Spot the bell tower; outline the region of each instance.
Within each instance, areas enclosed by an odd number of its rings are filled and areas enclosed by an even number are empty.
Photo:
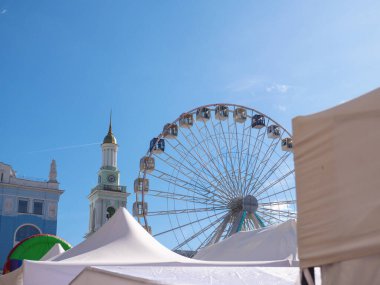
[[[85,237],[90,235],[102,226],[115,212],[119,207],[126,207],[128,193],[125,186],[120,186],[120,173],[117,166],[117,158],[118,146],[116,138],[112,131],[112,119],[110,115],[110,119],[108,132],[101,145],[102,153],[102,164],[98,172],[98,185],[92,189],[88,197],[90,203],[89,230]]]

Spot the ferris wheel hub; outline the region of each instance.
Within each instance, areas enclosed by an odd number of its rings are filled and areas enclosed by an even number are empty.
[[[258,206],[258,202],[256,198],[252,195],[247,195],[244,197],[240,197],[234,198],[230,201],[228,205],[231,212],[234,213],[245,211],[249,213],[253,213],[257,210]]]

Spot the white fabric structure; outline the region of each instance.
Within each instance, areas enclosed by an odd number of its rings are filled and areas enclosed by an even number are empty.
[[[206,267],[212,266],[229,267],[252,267],[256,266],[289,267],[290,263],[289,260],[252,262],[210,262],[190,259],[179,255],[164,247],[142,228],[128,212],[125,208],[120,208],[106,224],[80,244],[57,257],[52,261],[25,261],[23,265],[23,285],[38,285],[51,284],[51,280],[54,280],[54,285],[64,285],[68,284],[85,268],[91,266],[173,266],[179,267],[199,266]]]
[[[65,252],[65,251],[61,245],[60,243],[56,243],[41,259],[41,261],[46,261],[51,260],[58,257],[61,254]]]
[[[243,232],[239,232],[222,241],[202,249],[193,257],[196,259],[214,261],[261,261],[282,260],[287,259],[292,260],[296,260],[297,256],[297,245],[296,222],[295,220],[290,220],[284,223],[253,231]]]
[[[368,284],[380,284],[380,276],[373,271],[376,266],[380,267],[380,225],[379,221],[380,213],[380,153],[379,149],[380,133],[380,88],[353,100],[325,111],[310,116],[298,117],[293,120],[294,148],[298,217],[297,225],[299,258],[302,268],[331,264],[323,268],[322,272],[330,272],[330,276],[337,277],[334,284],[366,284],[357,279],[361,276],[369,274],[374,278]],[[346,282],[341,277],[345,274]],[[346,276],[356,276],[350,279]],[[374,259],[371,255],[378,256]]]
[[[299,268],[261,267],[237,267],[239,268],[225,267],[164,267],[160,266],[154,267],[124,267],[107,266],[105,267],[88,267],[77,276],[70,284],[73,285],[102,285],[106,284],[119,285],[168,284],[179,285],[192,284],[207,285],[211,284],[226,285],[237,284],[286,285],[292,285],[296,284],[299,274]]]

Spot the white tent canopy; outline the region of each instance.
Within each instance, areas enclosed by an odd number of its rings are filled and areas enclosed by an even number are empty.
[[[60,243],[56,243],[41,259],[41,261],[46,261],[51,260],[58,257],[60,255],[65,252],[65,251],[61,245]]]
[[[166,267],[159,266],[155,267],[126,267],[107,266],[105,267],[89,267],[82,271],[70,284],[73,285],[102,285],[106,284],[119,285],[167,284],[184,285],[192,284],[205,285],[213,284],[224,285],[238,284],[287,285],[295,285],[297,281],[299,273],[299,268],[265,267],[241,267],[237,268],[227,267]]]
[[[196,259],[212,261],[260,261],[281,260],[285,259],[296,260],[297,256],[297,245],[296,224],[296,220],[290,220],[284,223],[253,231],[239,232],[222,241],[202,249],[193,257]]]
[[[157,266],[174,266],[178,267],[195,266],[211,266],[236,267],[259,266],[280,266],[289,267],[291,263],[287,260],[254,262],[237,262],[233,263],[219,262],[210,262],[190,259],[177,254],[166,248],[157,241],[139,225],[126,209],[120,208],[106,224],[80,244],[60,255],[52,261],[25,261],[23,265],[24,281],[24,285],[39,285],[50,284],[53,279],[55,285],[67,284],[85,268],[89,266]]]

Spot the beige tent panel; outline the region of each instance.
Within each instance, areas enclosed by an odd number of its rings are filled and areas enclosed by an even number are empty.
[[[3,275],[0,275],[0,285],[23,285],[23,267],[21,267],[13,271]]]
[[[298,117],[293,120],[294,152],[297,194],[298,219],[297,228],[298,236],[299,256],[302,267],[316,266],[361,257],[371,254],[380,253],[380,225],[379,221],[380,213],[380,88],[363,96],[323,112],[308,116]]]
[[[379,255],[368,256],[360,258],[336,263],[322,266],[321,268],[322,274],[322,279],[323,285],[347,285],[380,284],[380,255]]]

